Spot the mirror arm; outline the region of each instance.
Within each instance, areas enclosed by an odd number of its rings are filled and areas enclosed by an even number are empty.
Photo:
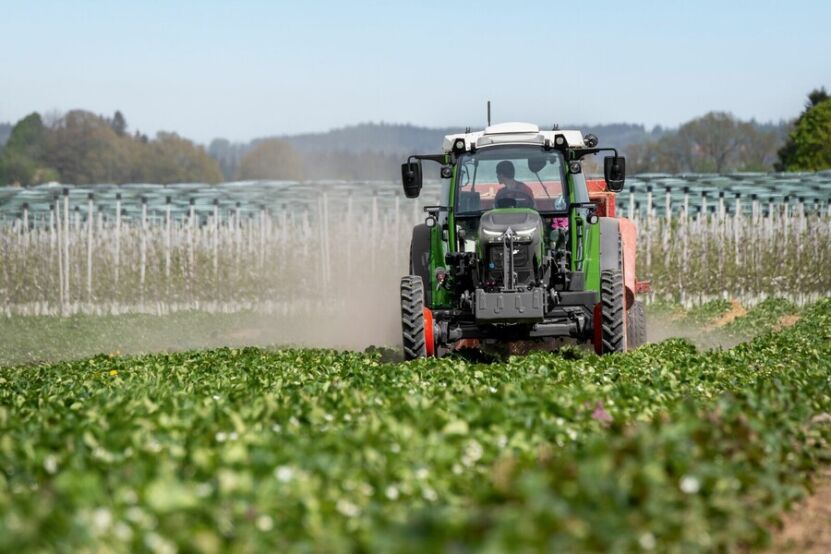
[[[449,212],[449,206],[433,205],[428,206],[423,206],[423,212],[430,213]]]
[[[594,154],[605,151],[612,151],[615,158],[619,157],[617,149],[612,147],[602,147],[600,148],[583,148],[573,149],[572,151],[574,154],[576,160],[580,160],[587,155]]]
[[[443,165],[447,165],[447,155],[443,154],[435,154],[433,155],[410,155],[407,160],[409,164],[414,160],[419,160],[432,161]]]

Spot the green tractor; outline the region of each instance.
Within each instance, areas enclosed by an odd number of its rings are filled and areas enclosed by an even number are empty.
[[[403,188],[407,198],[418,198],[422,187],[422,160],[440,163],[442,182],[440,205],[426,207],[425,223],[413,227],[409,272],[400,282],[403,349],[406,359],[444,355],[459,349],[511,346],[518,343],[553,350],[565,342],[591,343],[599,354],[623,352],[645,342],[645,315],[636,294],[648,290],[648,283],[635,281],[635,225],[627,219],[615,217],[615,193],[623,189],[626,161],[612,148],[597,148],[597,137],[570,130],[541,131],[535,124],[506,123],[488,126],[485,130],[445,136],[441,155],[412,155],[402,167]],[[584,157],[606,151],[612,153],[604,158],[604,180],[586,180],[581,168]]]

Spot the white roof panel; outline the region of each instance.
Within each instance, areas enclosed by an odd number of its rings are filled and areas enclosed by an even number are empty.
[[[471,144],[481,147],[498,144],[544,144],[547,139],[553,144],[555,135],[563,135],[569,145],[583,145],[583,136],[580,130],[550,130],[540,131],[539,126],[529,123],[512,122],[488,126],[484,131],[446,135],[443,141],[442,150],[446,153],[450,153],[456,140],[461,138],[465,140],[465,149],[470,150]]]

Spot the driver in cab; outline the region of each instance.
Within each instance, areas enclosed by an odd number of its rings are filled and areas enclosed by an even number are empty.
[[[504,186],[497,192],[494,202],[496,207],[533,207],[534,201],[533,191],[528,185],[515,179],[515,168],[512,162],[507,160],[503,160],[498,163],[496,167],[496,175],[498,182]]]

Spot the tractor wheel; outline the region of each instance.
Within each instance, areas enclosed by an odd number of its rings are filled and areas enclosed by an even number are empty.
[[[424,289],[420,276],[411,275],[402,278],[400,288],[402,333],[404,356],[406,360],[411,360],[426,357],[428,352],[425,329],[424,304]]]
[[[627,325],[627,335],[628,349],[632,349],[637,348],[646,343],[646,318],[643,304],[639,301],[634,301],[628,312]]]
[[[424,287],[424,298],[426,307],[431,305],[431,271],[430,273],[431,228],[424,224],[414,226],[413,230],[410,248],[410,275],[420,277]]]
[[[626,350],[626,319],[624,284],[622,273],[616,270],[614,271],[602,271],[601,276],[601,338],[601,354],[621,352]]]

